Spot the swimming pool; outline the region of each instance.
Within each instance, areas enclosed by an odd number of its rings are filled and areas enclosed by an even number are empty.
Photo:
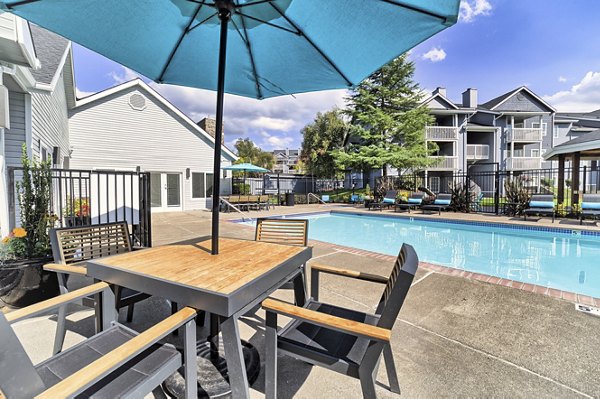
[[[460,224],[449,222],[424,220],[415,218],[400,218],[349,214],[332,212],[323,214],[288,216],[309,219],[309,238],[355,248],[396,256],[402,243],[414,245],[421,261],[528,283],[535,284],[600,298],[600,236],[573,234],[569,229],[564,232],[517,229],[495,225]]]

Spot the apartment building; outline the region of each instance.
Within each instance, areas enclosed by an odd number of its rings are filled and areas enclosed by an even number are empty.
[[[273,172],[276,173],[289,174],[293,174],[298,173],[297,169],[297,165],[300,158],[301,149],[285,149],[275,150],[272,152],[274,156],[276,161],[273,167]]]

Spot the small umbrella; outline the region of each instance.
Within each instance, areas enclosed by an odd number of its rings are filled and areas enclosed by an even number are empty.
[[[0,0],[0,7],[59,34],[126,66],[157,82],[217,90],[216,125],[213,184],[214,197],[219,197],[223,100],[225,92],[259,99],[302,92],[353,87],[383,65],[438,32],[456,23],[460,0],[126,0]],[[212,252],[218,253],[218,224],[219,200],[213,202],[212,231]]]
[[[238,171],[242,171],[244,176],[243,183],[245,188],[246,176],[246,172],[265,173],[270,172],[270,170],[248,163],[241,163],[239,164],[235,164],[230,166],[222,167],[221,169],[225,170]]]

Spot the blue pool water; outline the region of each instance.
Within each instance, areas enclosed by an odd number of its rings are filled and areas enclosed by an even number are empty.
[[[421,261],[549,287],[596,297],[600,297],[600,236],[574,235],[569,230],[565,233],[533,230],[523,230],[491,226],[482,226],[415,219],[329,213],[294,217],[309,219],[309,238],[341,245],[396,256],[403,242],[414,246]]]

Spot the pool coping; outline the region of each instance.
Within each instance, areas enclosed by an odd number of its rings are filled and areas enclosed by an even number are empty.
[[[426,270],[454,277],[460,277],[478,281],[517,289],[543,295],[577,304],[600,307],[600,298],[593,297],[568,291],[561,290],[540,285],[532,284],[480,273],[472,272],[457,268],[420,261],[419,265]],[[513,227],[517,230],[534,230],[550,232],[557,232],[563,234],[572,234],[572,229],[557,227],[518,226],[500,222],[481,222],[459,221],[451,219],[419,217],[409,216],[414,219],[423,221],[444,222],[450,223],[504,228]],[[395,256],[345,246],[318,240],[312,239],[308,241],[339,251],[378,259],[391,262],[396,260]],[[359,216],[370,216],[384,218],[406,218],[408,214],[369,214],[361,212],[341,210],[330,211],[309,212],[280,215],[269,217],[279,217],[320,215],[334,213],[347,214]],[[254,227],[242,224],[243,219],[228,220],[247,228]],[[596,234],[581,234],[600,237],[600,233],[593,231],[579,229],[578,231],[583,231]],[[249,220],[256,220],[256,217]]]

